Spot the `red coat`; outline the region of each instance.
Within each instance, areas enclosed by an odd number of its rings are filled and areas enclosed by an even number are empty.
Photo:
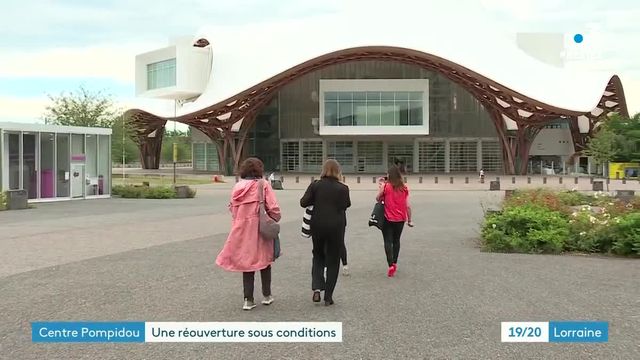
[[[259,235],[259,221],[258,208],[259,204],[257,180],[241,180],[234,186],[229,206],[232,216],[232,227],[222,250],[217,257],[216,264],[227,271],[244,272],[251,272],[263,269],[270,265],[273,261],[273,240],[268,240]],[[281,219],[281,212],[273,190],[268,181],[263,181],[264,186],[265,206],[270,217],[277,221]]]

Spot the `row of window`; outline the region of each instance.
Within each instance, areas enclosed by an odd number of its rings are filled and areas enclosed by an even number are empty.
[[[325,97],[324,105],[324,125],[329,126],[418,126],[423,124],[424,111],[423,92],[326,92],[335,96]],[[396,94],[407,95],[400,97]],[[357,93],[364,96],[355,96]],[[378,94],[371,97],[370,94]],[[350,96],[343,96],[345,94]]]
[[[415,172],[414,165],[414,143],[387,143],[387,152],[384,154],[384,143],[380,141],[330,141],[326,143],[327,158],[336,159],[341,165],[345,173],[357,172],[362,173],[376,173],[385,172],[383,157],[387,156],[387,164],[396,164],[402,166],[409,173]],[[480,166],[486,171],[499,171],[502,167],[502,159],[500,146],[497,141],[482,141],[480,146],[481,164],[478,164],[478,141],[450,141],[449,146],[449,172],[476,172]],[[300,143],[296,141],[282,142],[282,171],[291,171],[316,172],[320,170],[323,160],[323,141],[306,141],[302,142],[303,151],[300,155]],[[447,143],[443,141],[418,142],[418,172],[422,173],[437,172],[445,172],[446,152]]]
[[[161,88],[168,87],[176,85],[176,58],[158,62],[147,65],[147,90],[151,90]]]
[[[367,101],[369,102],[374,101],[423,101],[424,92],[420,91],[358,91],[360,92],[352,91],[329,91],[324,93],[324,98],[325,102],[338,102]]]

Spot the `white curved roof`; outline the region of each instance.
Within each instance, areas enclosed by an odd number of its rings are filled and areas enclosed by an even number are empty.
[[[453,20],[426,14],[409,14],[387,17],[382,14],[371,16],[328,15],[302,20],[237,27],[203,28],[194,37],[194,42],[203,37],[210,42],[213,53],[213,62],[210,80],[204,93],[196,101],[184,105],[178,112],[178,116],[197,111],[217,103],[303,62],[328,53],[348,48],[364,46],[392,46],[412,49],[435,55],[456,63],[524,95],[549,105],[573,111],[588,112],[596,107],[613,73],[577,72],[551,66],[538,61],[517,48],[515,40],[508,39],[488,25],[471,18]],[[173,117],[173,111],[152,106],[139,106],[140,109],[161,117]]]

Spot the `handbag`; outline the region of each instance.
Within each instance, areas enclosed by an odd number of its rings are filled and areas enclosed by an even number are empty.
[[[258,182],[259,202],[258,210],[259,216],[259,233],[266,238],[270,240],[274,240],[278,237],[280,230],[280,225],[267,214],[265,206],[265,200],[263,190],[264,180],[260,179]]]
[[[384,213],[384,191],[383,194],[383,198],[381,201],[377,201],[373,208],[371,215],[368,222],[369,226],[375,226],[379,229],[382,230],[385,221],[386,221]]]
[[[311,219],[313,212],[313,205],[306,207],[303,215],[303,219],[301,231],[301,235],[304,237],[309,238],[311,237],[311,231],[310,227],[311,223]]]
[[[386,220],[384,214],[384,202],[381,201],[376,203],[374,206],[368,223],[370,227],[371,226],[374,226],[381,230],[382,230],[384,223]]]

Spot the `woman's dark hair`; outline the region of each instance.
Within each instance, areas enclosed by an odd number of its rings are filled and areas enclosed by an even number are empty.
[[[394,165],[389,168],[388,173],[388,182],[393,186],[394,190],[398,190],[404,188],[404,184],[402,176],[399,167]]]
[[[264,173],[264,166],[263,162],[259,159],[254,157],[251,157],[244,160],[240,168],[240,177],[244,179],[245,178],[262,178]]]

